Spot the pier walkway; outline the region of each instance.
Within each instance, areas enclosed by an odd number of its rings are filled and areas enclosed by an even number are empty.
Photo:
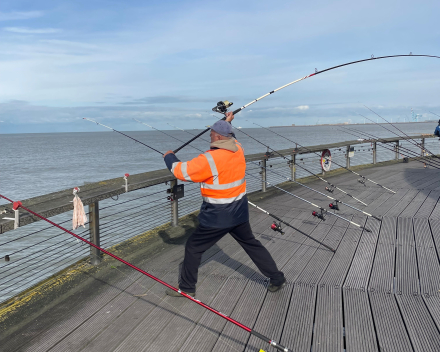
[[[215,246],[205,253],[200,271],[196,298],[295,351],[316,352],[355,351],[440,352],[440,203],[440,171],[432,168],[424,169],[421,163],[411,162],[363,169],[363,174],[394,190],[396,194],[388,193],[370,183],[361,185],[353,174],[345,173],[328,179],[335,184],[349,190],[369,206],[363,206],[335,191],[334,196],[383,218],[382,222],[361,215],[342,205],[340,213],[369,228],[372,232],[363,231],[329,215],[322,221],[312,216],[310,206],[289,195],[278,192],[258,193],[252,198],[256,203],[337,250],[333,253],[292,229],[284,227],[285,236],[271,231],[272,218],[251,208],[251,223],[255,234],[271,253],[288,280],[287,286],[277,293],[266,292],[267,282],[241,248],[230,236],[226,236]],[[35,316],[6,338],[0,338],[1,352],[30,351],[153,351],[218,352],[276,350],[243,330],[184,298],[173,298],[165,296],[165,287],[113,260],[110,267],[117,275],[111,279],[90,275],[87,286],[72,287],[70,294],[57,298],[58,302]],[[179,264],[183,258],[184,240],[167,243],[155,254],[133,263],[170,284],[176,284]],[[294,193],[323,206],[330,202],[321,196],[304,188],[294,187]],[[307,184],[319,190],[324,189],[319,181]],[[90,286],[96,293],[90,296]]]

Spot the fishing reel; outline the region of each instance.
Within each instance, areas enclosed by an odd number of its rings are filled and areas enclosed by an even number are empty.
[[[336,200],[334,202],[329,204],[329,208],[335,210],[339,211],[340,210],[338,204],[338,202],[340,201]]]
[[[272,225],[271,224],[271,228],[273,231],[281,233],[281,235],[284,235],[284,232],[281,227],[281,223],[279,224],[278,224],[274,221]]]
[[[326,220],[324,216],[323,210],[321,207],[320,212],[319,214],[317,211],[313,211],[312,214],[313,216],[318,218],[322,220],[323,221],[325,221]]]
[[[335,192],[334,191],[334,189],[331,185],[330,187],[325,187],[325,190],[331,193]]]
[[[358,179],[358,182],[364,185],[365,187],[366,178],[364,176],[360,176],[362,177]]]
[[[233,103],[226,100],[224,101],[219,101],[215,107],[211,109],[213,110],[211,111],[217,112],[222,114],[226,114],[226,111],[227,113],[229,107],[233,105]]]

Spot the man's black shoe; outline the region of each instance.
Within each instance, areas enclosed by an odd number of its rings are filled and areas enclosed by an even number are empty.
[[[279,285],[278,286],[271,283],[269,285],[267,289],[271,292],[275,292],[279,290],[283,287],[284,287],[286,283],[286,279],[284,277],[284,281]]]
[[[184,297],[184,296],[177,292],[169,288],[164,292],[169,296],[174,297]],[[184,293],[193,297],[195,297],[195,293],[189,293],[182,291]]]

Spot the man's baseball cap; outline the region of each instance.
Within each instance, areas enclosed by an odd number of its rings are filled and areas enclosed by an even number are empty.
[[[217,133],[223,136],[227,137],[231,137],[232,135],[232,127],[230,123],[225,121],[226,120],[219,120],[212,125],[211,128],[213,130]]]

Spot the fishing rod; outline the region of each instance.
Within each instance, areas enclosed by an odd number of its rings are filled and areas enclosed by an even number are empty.
[[[289,224],[283,221],[283,223],[288,224],[288,226],[292,228],[302,234],[329,249],[333,252],[335,252],[335,250],[322,242],[316,239],[315,239],[304,232]],[[282,233],[280,234],[284,234],[285,233],[281,231],[281,227],[275,223],[274,223],[271,228],[273,230]],[[280,219],[273,214],[271,214],[265,210],[264,212],[269,215],[273,218],[279,221],[279,220]],[[156,151],[160,154],[163,155],[163,153],[155,149],[150,147],[152,149]],[[128,137],[133,140],[138,141],[138,140],[131,137],[127,136]],[[98,124],[100,124],[96,122],[88,119],[86,119],[87,120]],[[112,128],[107,126],[103,126],[113,130],[115,130]],[[139,142],[140,143],[147,146],[146,144]],[[126,136],[123,132],[122,134]],[[248,203],[250,203],[249,200]],[[257,208],[260,209],[262,208]]]
[[[420,149],[428,151],[428,152],[436,158],[438,158],[438,157],[426,148],[417,142],[412,138],[404,132],[388,121],[384,118],[368,107],[364,105],[366,108],[375,114],[389,124],[402,133],[407,137],[409,142],[410,142],[414,145],[419,147]],[[401,138],[403,136],[401,136],[395,132],[388,129],[381,125],[377,123],[376,124],[389,131],[397,136]],[[360,116],[362,116],[369,120],[374,122],[373,120],[369,119],[362,115]]]
[[[328,184],[331,188],[326,187],[326,190],[332,193],[334,188],[342,192],[348,196],[366,206],[367,206],[367,204],[360,200],[333,184],[321,177],[311,172],[311,171],[304,167],[298,164],[294,166],[298,166],[318,179]],[[234,129],[239,131],[267,148],[271,150],[286,160],[290,163],[292,161],[274,149],[263,143],[240,129],[235,128],[237,127],[232,126]]]
[[[257,163],[253,161],[250,162],[271,172],[281,177],[285,178],[289,181],[299,184],[299,185],[319,194],[324,196],[334,201],[334,203],[329,203],[329,208],[335,210],[339,210],[338,202],[339,203],[349,207],[353,209],[377,220],[382,221],[380,218],[374,215],[370,214],[351,205],[330,196],[312,188],[305,185],[293,179],[280,174],[269,168],[261,166]],[[185,130],[170,124],[167,124],[189,134],[195,135]],[[290,194],[292,194],[281,188],[277,187],[281,190]],[[322,207],[318,207],[320,210],[325,211]],[[263,181],[266,183],[270,185],[267,181]],[[344,220],[349,221],[345,217]],[[357,226],[359,224],[354,224]],[[208,140],[202,139],[206,141]]]
[[[368,133],[354,129],[349,128],[341,125],[340,127],[344,127],[344,130],[340,129],[342,131],[358,138],[363,135],[369,137],[369,139],[365,141],[376,141],[380,143],[382,148],[395,152],[394,148],[389,146],[387,140],[376,137],[370,133]],[[432,167],[439,169],[438,164],[434,164],[432,159],[428,159],[426,156],[421,156],[415,152],[409,149],[400,146],[399,153],[416,161],[418,161],[424,164],[428,163]],[[347,131],[345,129],[352,131],[359,133],[355,134]],[[410,153],[410,155],[404,153],[400,149],[406,150],[406,153]]]
[[[141,144],[153,150],[162,155],[164,154],[162,153],[156,149],[140,141],[125,134],[119,131],[112,128],[101,123],[99,123],[91,119],[87,118],[83,118],[83,119],[97,124],[113,131],[119,133],[124,136],[129,138],[136,142]]]
[[[430,111],[429,112],[437,116],[438,117],[440,117],[440,115],[437,114]]]
[[[134,118],[132,119],[151,128],[167,136],[175,139],[183,143],[185,143],[184,142],[176,137],[169,134],[150,125],[144,122]],[[205,151],[200,151],[202,150],[192,145],[190,146],[199,151],[203,152]]]
[[[430,165],[436,168],[439,168],[435,166],[440,166],[439,162],[435,160],[429,159],[425,156],[421,156],[416,152],[408,148],[399,145],[399,153],[405,156],[414,158],[415,159],[420,159],[424,160],[429,163],[433,163]],[[366,136],[371,139],[372,138],[382,144],[384,148],[392,151],[396,151],[395,150],[394,148],[389,146],[388,144],[389,142],[382,138],[377,137],[370,133],[369,133],[352,128],[351,129],[345,126],[339,126],[342,127],[347,130],[356,132],[359,134]],[[347,132],[348,133],[354,136],[359,137],[359,135]],[[403,152],[401,152],[402,149],[406,151],[407,155]],[[408,154],[412,154],[413,155],[408,155]]]
[[[334,163],[339,166],[356,175],[362,178],[358,181],[363,184],[364,184],[366,180],[382,188],[395,194],[396,192],[386,187],[381,185],[374,181],[338,163],[334,161],[331,161]],[[311,151],[310,149],[278,133],[270,129],[256,123],[252,123],[274,133],[279,136],[291,142],[296,144],[310,152],[315,154],[316,155],[320,156],[320,154],[316,152]]]
[[[337,217],[356,226],[357,227],[362,229],[366,231],[367,232],[371,232],[371,230],[339,215],[338,214],[329,212],[323,208],[309,201],[290,192],[268,182],[269,181],[264,181],[266,184],[282,191],[293,196],[294,197],[303,201],[319,209],[321,213],[318,213],[315,211],[312,212],[312,215],[324,221],[325,221],[325,217],[324,216],[325,214],[329,214]],[[259,179],[258,177],[251,174],[247,174],[257,179]],[[381,219],[376,218],[379,220]]]
[[[367,59],[358,60],[334,66],[320,71],[315,68],[315,72],[313,73],[293,81],[276,89],[273,90],[233,111],[234,115],[251,105],[264,98],[276,92],[289,86],[316,75],[329,71],[342,67],[363,62],[384,59],[402,57],[424,57],[435,58],[439,59],[440,56],[428,55],[414,55],[411,53],[409,54],[397,55],[393,55],[374,57],[374,55]],[[212,110],[220,113],[225,115],[229,108],[234,103],[227,101],[220,101]],[[211,128],[207,128],[185,143],[174,151],[175,154],[184,147],[208,131]]]
[[[80,240],[97,249],[111,257],[119,261],[146,276],[174,291],[186,298],[221,317],[269,344],[280,351],[287,352],[293,352],[290,349],[263,335],[233,319],[188,294],[176,288],[134,265],[130,263],[110,252],[81,237],[35,212],[23,206],[23,204],[19,201],[15,202],[8,198],[0,194],[0,197],[12,203],[13,203],[13,210],[17,210],[21,208],[39,218],[45,221]]]
[[[415,161],[417,161],[421,163],[426,167],[426,163],[431,166],[437,169],[439,168],[435,165],[437,164],[432,164],[430,163],[430,159],[426,159],[426,157],[422,157],[418,154],[417,153],[414,157],[415,152],[411,151],[413,150],[408,149],[407,153],[412,152],[410,153],[414,153],[413,155],[409,155],[404,153],[400,150],[399,149],[399,153],[406,157],[411,158]],[[382,139],[374,137],[369,137],[369,134],[364,134],[370,139],[363,139],[368,142],[372,142],[374,141],[379,142],[381,147],[390,151],[394,152],[396,151],[394,148],[387,145],[387,142],[381,142]],[[351,133],[345,130],[341,129],[338,129],[342,131],[358,138],[361,137],[357,134]],[[350,131],[353,131],[347,127],[343,127],[346,128]],[[358,131],[361,135],[362,136],[362,132]],[[357,130],[352,129],[356,132]]]

